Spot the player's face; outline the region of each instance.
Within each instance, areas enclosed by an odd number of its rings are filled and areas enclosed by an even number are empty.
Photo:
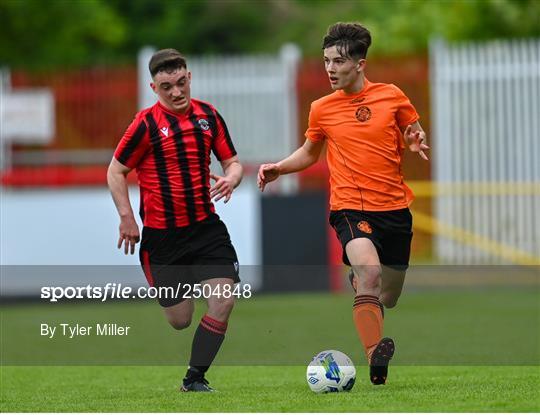
[[[151,87],[158,96],[159,101],[166,107],[174,112],[183,113],[188,110],[190,103],[190,89],[191,73],[185,68],[177,69],[171,72],[161,71],[154,76],[154,82],[151,83]]]
[[[358,82],[363,80],[363,70],[365,66],[365,59],[354,60],[350,57],[342,56],[338,51],[336,45],[328,48],[324,49],[324,56],[325,68],[329,78],[332,89],[337,90],[342,89],[346,92],[357,92]]]

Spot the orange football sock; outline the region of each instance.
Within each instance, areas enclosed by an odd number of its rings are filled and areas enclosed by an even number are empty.
[[[378,297],[370,295],[356,295],[353,307],[353,320],[357,330],[360,339],[364,347],[365,352],[369,363],[372,352],[382,337],[383,331],[383,318],[381,310],[381,306]]]

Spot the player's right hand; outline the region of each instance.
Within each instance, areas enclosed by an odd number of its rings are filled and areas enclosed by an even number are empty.
[[[266,185],[266,184],[276,180],[280,174],[280,170],[278,165],[273,163],[268,164],[264,164],[260,166],[258,173],[257,180],[257,184],[262,193]]]
[[[125,218],[121,218],[121,222],[119,228],[119,238],[117,246],[120,250],[124,243],[124,252],[126,256],[129,253],[133,255],[135,251],[135,246],[140,240],[140,235],[138,226],[133,216]]]
[[[424,160],[428,161],[428,158],[424,152],[424,150],[428,150],[431,148],[426,145],[426,135],[424,131],[420,129],[415,131],[412,130],[413,125],[408,125],[404,133],[403,134],[406,142],[409,146],[410,151],[418,153]]]

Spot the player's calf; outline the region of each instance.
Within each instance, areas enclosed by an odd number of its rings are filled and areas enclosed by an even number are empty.
[[[356,293],[357,289],[357,278],[355,274],[353,269],[351,268],[348,275],[349,281],[355,293]]]
[[[208,299],[208,312],[207,314],[211,316],[215,319],[219,321],[228,321],[230,315],[234,307],[235,302],[234,297],[224,298],[225,297],[217,298],[212,298],[212,297]]]
[[[390,295],[385,295],[383,292],[380,297],[380,301],[384,307],[389,308],[389,309],[393,308],[397,305],[399,297],[394,296]]]
[[[178,330],[182,330],[189,327],[191,324],[191,317],[188,318],[168,317],[168,321],[171,326],[175,329]]]
[[[348,276],[351,286],[356,294],[357,291],[357,282],[358,278],[355,274],[352,268],[351,268]],[[384,318],[384,313],[385,315],[384,309],[386,305],[381,296],[379,307],[380,305],[380,307],[383,318]],[[396,302],[397,304],[397,300],[396,298]],[[387,307],[390,308],[392,307]]]

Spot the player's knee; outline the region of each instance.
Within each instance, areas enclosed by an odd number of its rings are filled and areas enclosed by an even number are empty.
[[[228,297],[230,298],[225,298],[221,301],[218,303],[220,308],[225,312],[230,313],[234,307],[234,297]]]
[[[222,297],[216,300],[209,304],[209,309],[212,313],[221,317],[227,319],[231,312],[234,306],[234,297],[226,298]]]
[[[177,330],[181,330],[187,328],[191,325],[191,317],[187,317],[183,318],[170,318],[168,319],[169,323],[173,328]]]
[[[372,290],[376,290],[380,288],[381,284],[381,266],[367,266],[362,268],[362,272],[361,270],[359,281],[360,285],[363,289]]]

